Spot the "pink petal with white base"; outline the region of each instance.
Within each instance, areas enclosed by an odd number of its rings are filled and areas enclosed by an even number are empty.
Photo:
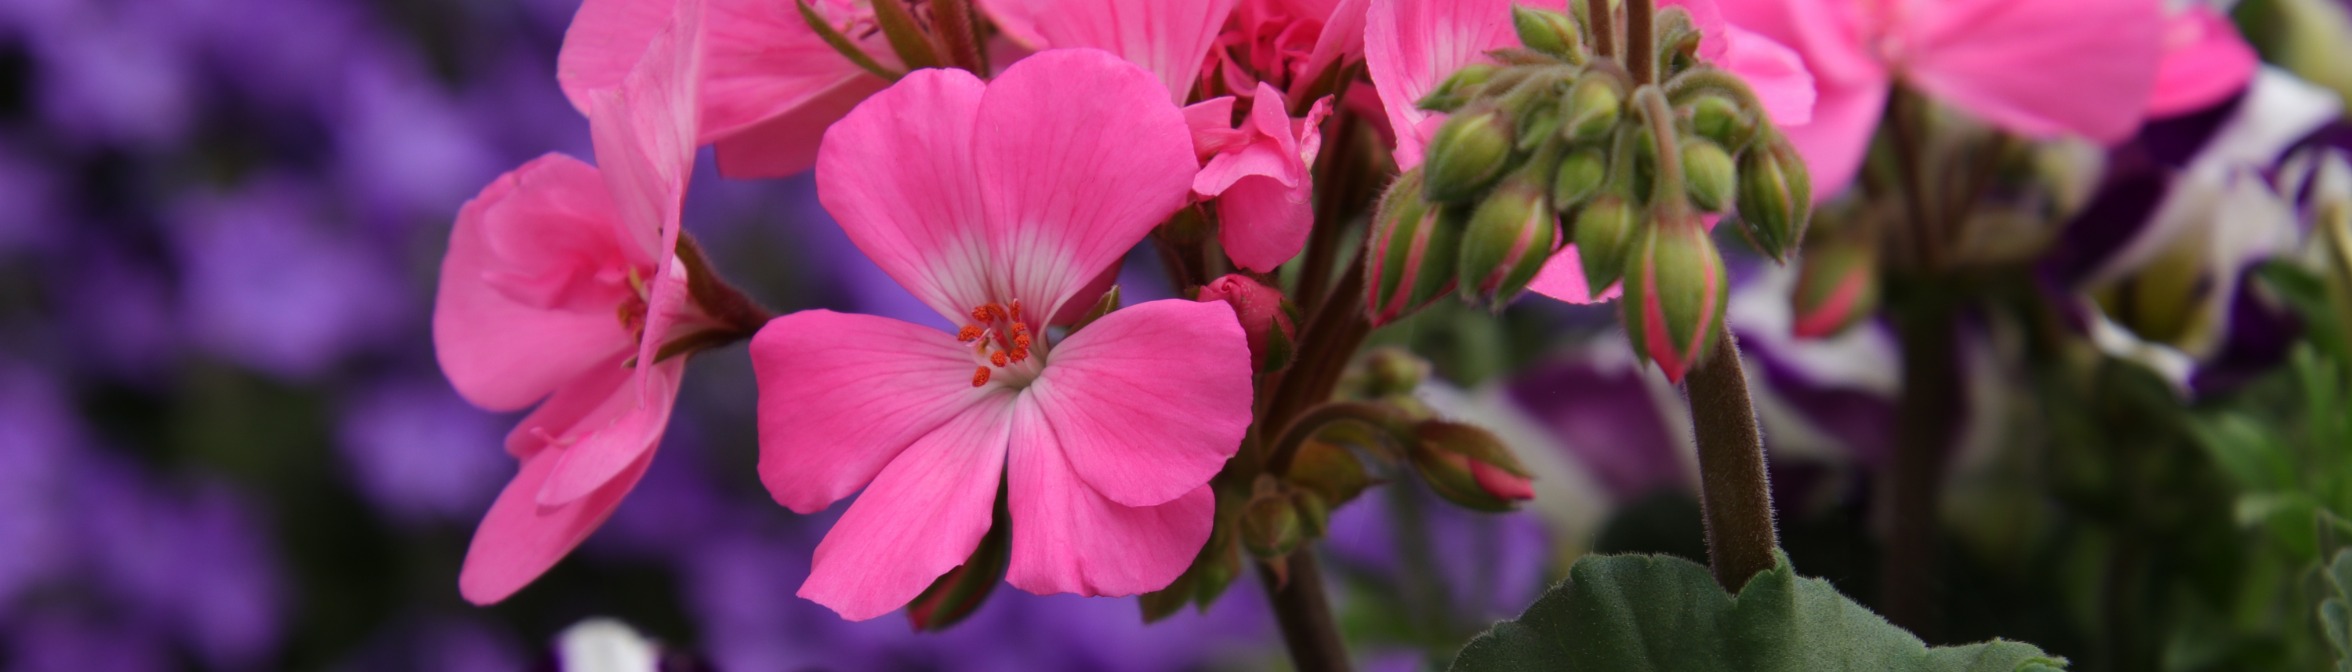
[[[759,388],[760,478],[777,502],[801,514],[815,513],[858,490],[908,447],[982,399],[989,391],[969,384],[975,369],[974,358],[948,333],[886,318],[817,310],[789,314],[769,322],[752,341],[750,353]]]
[[[1420,110],[1415,103],[1462,66],[1483,60],[1485,52],[1517,43],[1510,21],[1509,0],[1371,0],[1366,19],[1365,53],[1369,72],[1397,137],[1394,154],[1400,170],[1408,170],[1420,164],[1423,150],[1444,114]]]
[[[1035,399],[1024,397],[1016,410],[1008,475],[1013,544],[1006,582],[1034,594],[1073,593],[1088,596],[1122,596],[1162,589],[1183,573],[1207,539],[1214,522],[1215,496],[1205,483],[1166,504],[1130,508],[1104,497],[1088,486],[1065,457],[1065,449]]]
[[[1091,49],[1059,49],[1036,54],[1010,67],[987,87],[976,124],[990,131],[975,138],[973,153],[989,235],[988,249],[994,264],[1009,264],[1009,286],[992,287],[1000,300],[1024,300],[1029,309],[1048,316],[1190,199],[1190,187],[1197,165],[1186,120],[1146,70]]]
[[[1208,481],[1237,450],[1247,427],[1252,394],[1250,356],[1245,335],[1229,304],[1170,300],[1149,302],[1110,313],[1058,345],[1050,352],[1050,362],[1024,394],[1037,405],[1037,434],[1052,437],[1072,470],[1095,492],[1126,506],[1149,506],[1167,502]]]
[[[503,490],[474,534],[459,577],[460,592],[468,601],[481,606],[499,602],[539,577],[577,546],[608,517],[643,474],[652,454],[647,454],[604,487],[570,505],[543,509],[535,500],[559,456],[555,451],[544,451],[522,462],[521,470]]]
[[[872,97],[828,130],[818,159],[818,197],[858,248],[916,297],[955,324],[963,322],[966,311],[989,301],[983,275],[988,263],[978,224],[983,220],[979,180],[972,157],[974,127],[986,85],[966,71],[946,69],[929,69],[910,73],[896,85]]]
[[[2226,16],[2208,5],[2191,5],[2168,19],[2165,30],[2165,54],[2159,68],[2148,112],[2151,118],[2173,116],[2214,105],[2245,89],[2253,77],[2260,62],[2256,53]]]
[[[890,462],[815,548],[811,574],[796,594],[836,610],[843,618],[857,622],[885,614],[909,603],[937,578],[965,562],[989,528],[1012,421],[1015,392],[997,387],[987,399],[968,406],[951,420],[922,436]]]
[[[1211,47],[1238,0],[1133,0],[1115,3],[1102,0],[986,0],[983,7],[1013,37],[1041,49],[1094,48],[1104,50],[1149,69],[1163,84],[1168,101],[1176,104],[1186,100],[1205,63]]]
[[[461,209],[440,273],[433,322],[435,350],[443,371],[466,400],[490,410],[514,410],[531,405],[596,362],[632,347],[631,337],[612,312],[629,293],[624,277],[612,277],[611,270],[624,266],[620,241],[614,240],[605,188],[595,169],[567,156],[549,154],[497,179]]]
[[[2069,133],[2100,142],[2118,142],[2134,134],[2143,117],[2163,52],[2164,16],[2159,0],[2076,0],[2033,2],[2010,0],[1954,0],[1914,5],[1903,30],[1906,79],[1929,95],[2011,132],[2038,140]]]

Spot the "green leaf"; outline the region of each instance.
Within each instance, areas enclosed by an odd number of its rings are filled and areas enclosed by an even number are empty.
[[[1706,567],[1668,555],[1587,556],[1573,567],[1567,580],[1553,587],[1517,620],[1499,623],[1470,642],[1457,656],[1452,671],[1574,670],[1703,672],[1930,671],[2002,672],[2063,669],[2067,662],[2027,644],[1999,640],[1965,646],[1932,648],[1840,594],[1824,580],[1797,577],[1783,556],[1773,569],[1756,576],[1735,597],[1718,587]]]

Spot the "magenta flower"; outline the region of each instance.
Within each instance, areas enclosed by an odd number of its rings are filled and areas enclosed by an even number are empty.
[[[1161,82],[1141,68],[1095,50],[1052,50],[1028,57],[987,85],[962,70],[920,70],[864,103],[829,131],[818,164],[819,198],[856,245],[913,294],[961,329],[953,334],[879,317],[808,310],[775,319],[750,346],[760,389],[761,478],[778,503],[807,514],[865,489],[819,546],[800,595],[860,621],[905,605],[941,575],[965,562],[989,528],[1002,477],[1012,526],[1008,583],[1031,592],[1127,595],[1163,588],[1186,568],[1209,534],[1216,503],[1206,483],[1236,451],[1251,418],[1251,354],[1232,308],[1226,304],[1159,300],[1119,310],[1056,340],[1043,321],[1187,201],[1196,164],[1186,123]]]
[[[861,101],[890,84],[834,51],[801,17],[794,1],[708,0],[709,29],[703,45],[698,144],[714,144],[721,174],[733,178],[781,178],[805,171],[814,165],[823,131]],[[680,2],[676,0],[584,0],[569,29],[560,54],[558,76],[567,97],[584,113],[590,111],[590,92],[619,84]],[[871,5],[861,0],[812,0],[809,4],[844,35],[859,39],[863,50],[886,68],[903,68],[875,25]]]
[[[676,259],[680,206],[693,159],[693,106],[702,13],[693,1],[676,22],[654,38],[643,60],[619,86],[588,93],[592,135],[601,170],[561,154],[548,154],[498,178],[461,209],[442,268],[433,325],[436,349],[444,373],[467,401],[490,410],[514,410],[540,403],[507,437],[506,450],[522,462],[521,471],[498,496],[474,537],[460,577],[461,594],[478,605],[500,601],[543,573],[601,524],[642,475],[669,420],[685,358],[659,356],[670,335],[693,331],[708,319],[687,301],[684,269]]]
[[[1718,0],[1727,19],[1797,49],[1818,84],[1818,106],[1812,123],[1782,123],[1783,129],[1810,166],[1816,201],[1835,197],[1854,179],[1895,80],[2004,130],[2037,140],[2070,133],[2103,143],[2130,137],[2143,117],[2163,51],[2165,14],[2156,0]]]
[[[2227,16],[2211,6],[2190,5],[2169,16],[2164,33],[2164,55],[2157,72],[2147,112],[2149,118],[2163,118],[2190,112],[2216,104],[2246,89],[2254,77],[2261,60]]]

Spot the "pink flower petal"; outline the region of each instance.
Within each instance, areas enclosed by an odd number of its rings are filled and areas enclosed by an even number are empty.
[[[1882,86],[1890,77],[1887,68],[1864,42],[1858,4],[1850,0],[1717,0],[1717,6],[1730,25],[1761,35],[1797,52],[1813,78],[1824,88],[1834,85],[1847,87]]]
[[[530,405],[590,366],[634,345],[612,310],[626,297],[627,287],[598,276],[623,263],[610,220],[609,198],[595,169],[567,156],[548,154],[496,179],[461,209],[440,274],[433,321],[435,349],[441,367],[461,395],[474,404],[492,410],[514,410]]]
[[[1299,16],[1323,16],[1324,22],[1315,44],[1297,76],[1315,78],[1332,66],[1363,58],[1366,19],[1372,0],[1338,0],[1330,5],[1328,13],[1301,13]],[[1294,10],[1301,12],[1314,11],[1304,7]]]
[[[937,578],[965,562],[989,528],[1012,425],[1015,393],[1005,388],[993,388],[985,399],[964,407],[956,416],[926,433],[896,456],[826,535],[815,550],[810,576],[796,594],[829,607],[849,621],[865,620],[885,614],[912,601]],[[895,421],[886,415],[862,415],[868,421]]]
[[[1211,47],[1238,0],[1152,0],[1121,2],[1098,0],[990,0],[983,3],[988,13],[1015,39],[1039,49],[1093,48],[1105,50],[1151,71],[1161,80],[1170,103],[1181,103],[1189,97],[1193,85],[1204,66]]]
[[[1883,113],[1890,87],[1886,82],[1855,87],[1823,84],[1809,124],[1782,127],[1784,135],[1804,159],[1810,172],[1815,202],[1824,202],[1841,194],[1855,179]]]
[[[926,69],[909,74],[895,85],[868,99],[827,131],[818,157],[818,198],[859,249],[912,294],[956,325],[965,322],[969,310],[989,301],[983,274],[989,261],[980,242],[982,214],[980,180],[972,156],[974,130],[986,85],[968,72],[949,69]]]
[[[2164,15],[2158,0],[2079,0],[2028,2],[2013,0],[1953,0],[1945,2],[1916,4],[1903,31],[1906,79],[1931,97],[1950,104],[2013,133],[2037,140],[2070,133],[2100,142],[2117,142],[2134,133],[2143,117],[2163,51]]]
[[[636,65],[617,87],[589,92],[591,134],[599,164],[626,234],[636,242],[643,264],[665,263],[672,254],[678,233],[678,219],[695,152],[697,83],[700,69],[703,13],[700,0],[683,0],[669,25],[654,36]]]
[[[682,356],[643,369],[631,378],[643,384],[614,389],[611,396],[613,409],[590,415],[587,424],[565,434],[572,443],[563,447],[557,463],[536,498],[542,507],[557,507],[577,501],[601,489],[658,447],[674,409],[685,362]]]
[[[1053,315],[1075,292],[1134,247],[1150,230],[1188,203],[1196,165],[1190,131],[1181,113],[1144,69],[1093,49],[1059,49],[1036,54],[1011,66],[988,86],[978,113],[979,133],[973,150],[990,238],[988,249],[993,263],[1006,265],[994,275],[1011,279],[998,300],[1019,299],[1041,315]]]
[[[623,350],[583,367],[579,375],[567,380],[510,431],[505,439],[506,451],[518,459],[527,459],[546,449],[569,443],[578,438],[576,433],[593,430],[626,413],[636,399],[630,385],[635,379],[635,369],[625,364],[630,351]]]
[[[2148,112],[2151,117],[2173,116],[2211,106],[2246,88],[2260,63],[2257,54],[2226,16],[2210,6],[2192,5],[2168,19],[2165,31],[2165,53],[2158,72]]]
[[[1372,0],[1367,15],[1365,46],[1367,67],[1397,137],[1394,155],[1401,171],[1418,166],[1424,146],[1444,115],[1418,109],[1416,102],[1461,67],[1483,59],[1484,52],[1516,43],[1510,20],[1509,0]]]
[[[1014,586],[1036,594],[1073,593],[1089,596],[1124,596],[1165,588],[1189,566],[1208,537],[1214,521],[1215,497],[1205,483],[1168,503],[1144,507],[1126,507],[1096,493],[1071,467],[1056,431],[1044,417],[1041,402],[1025,395],[1016,410],[1008,475],[1012,533],[1011,555],[1006,580]]]
[[[679,0],[583,0],[567,30],[559,51],[557,80],[574,108],[586,115],[590,110],[589,91],[618,87],[640,59],[646,48],[669,21]]]
[[[1312,185],[1304,181],[1289,186],[1272,177],[1250,176],[1224,190],[1217,203],[1221,223],[1218,233],[1219,243],[1237,266],[1257,272],[1272,272],[1297,255],[1306,243],[1313,224]]]
[[[970,384],[976,366],[972,356],[948,333],[884,318],[817,310],[792,313],[769,322],[754,339],[749,349],[759,389],[760,477],[778,503],[802,514],[817,512],[865,486],[900,452],[980,400],[989,392]]]
[[[1145,303],[1112,312],[1054,347],[1041,374],[1024,393],[1037,407],[1031,439],[1048,438],[1089,489],[1125,506],[1146,506],[1164,503],[1206,483],[1238,449],[1251,418],[1251,367],[1247,338],[1229,304],[1166,300]],[[1022,442],[1022,451],[1037,448]]]
[[[817,92],[798,105],[752,123],[735,127],[723,134],[705,133],[713,142],[720,175],[736,179],[759,179],[787,177],[807,171],[816,164],[821,142],[827,129],[867,98],[890,85],[881,78],[860,74]]]
[[[607,519],[643,474],[653,455],[647,453],[604,487],[568,506],[541,508],[535,500],[559,457],[555,451],[544,451],[529,458],[491,506],[471,541],[459,579],[460,595],[477,606],[500,602],[537,578],[565,556]]]
[[[1615,299],[1623,292],[1617,284],[1610,285],[1598,296],[1592,295],[1574,244],[1569,244],[1556,251],[1530,283],[1528,289],[1544,296],[1565,302],[1580,305],[1592,304]]]

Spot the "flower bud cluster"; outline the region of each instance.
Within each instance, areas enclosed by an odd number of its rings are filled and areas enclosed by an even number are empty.
[[[1515,6],[1513,24],[1524,48],[1493,51],[1494,62],[1463,67],[1418,102],[1422,108],[1450,114],[1431,139],[1422,165],[1390,187],[1375,222],[1366,270],[1373,322],[1390,323],[1449,291],[1498,310],[1519,295],[1562,245],[1573,244],[1588,286],[1596,293],[1623,280],[1625,321],[1638,349],[1675,379],[1706,356],[1721,327],[1728,277],[1708,231],[1717,216],[1734,214],[1745,239],[1762,254],[1781,262],[1798,248],[1811,213],[1811,186],[1802,160],[1766,117],[1755,94],[1739,78],[1698,58],[1702,36],[1687,10],[1664,7],[1653,22],[1654,67],[1655,81],[1590,48],[1596,28],[1577,15]]]

